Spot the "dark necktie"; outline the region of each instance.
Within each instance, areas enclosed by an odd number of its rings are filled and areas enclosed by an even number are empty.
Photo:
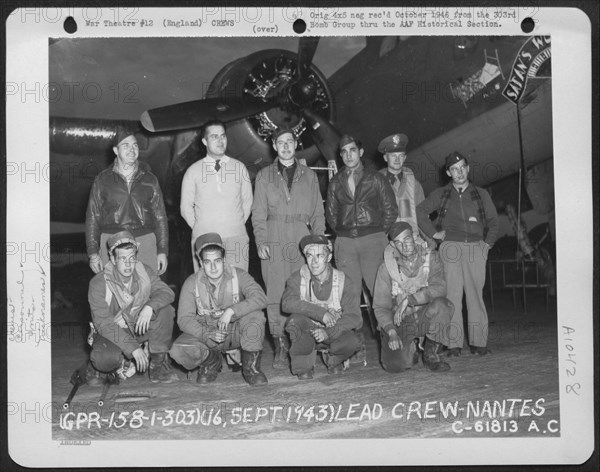
[[[220,161],[221,160],[216,160],[214,167],[215,171],[215,172],[219,172],[220,168],[221,168]]]
[[[288,191],[291,191],[292,184],[295,170],[295,166],[294,164],[291,166],[287,167],[283,167],[283,175],[284,179],[287,183]]]

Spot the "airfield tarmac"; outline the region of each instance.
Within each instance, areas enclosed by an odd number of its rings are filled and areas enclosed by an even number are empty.
[[[400,374],[388,374],[380,366],[378,340],[371,335],[365,310],[363,331],[366,340],[367,364],[355,363],[340,375],[329,375],[318,356],[314,380],[300,381],[288,371],[275,371],[271,366],[273,351],[269,336],[265,341],[262,366],[269,382],[266,386],[253,388],[246,384],[240,372],[231,372],[225,365],[213,385],[197,385],[195,372],[189,376],[177,368],[179,381],[172,384],[152,384],[145,375],[139,374],[110,388],[101,408],[97,403],[103,388],[82,385],[68,409],[62,408],[71,388],[70,375],[86,360],[89,348],[86,343],[88,310],[83,299],[68,307],[57,307],[53,312],[52,347],[52,440],[181,439],[443,438],[462,437],[539,437],[560,435],[556,307],[554,297],[547,312],[542,290],[528,292],[528,309],[525,315],[519,299],[514,307],[510,291],[494,292],[495,310],[490,313],[489,345],[493,355],[477,356],[464,349],[461,357],[448,359],[452,369],[445,373],[431,373],[421,363]],[[79,269],[69,269],[70,277],[89,269],[83,263]]]

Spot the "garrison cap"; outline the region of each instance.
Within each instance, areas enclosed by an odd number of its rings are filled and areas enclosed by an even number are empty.
[[[278,128],[273,132],[272,137],[273,142],[277,142],[275,141],[282,135],[288,133],[292,134],[294,140],[298,140],[292,128],[286,127],[280,127],[282,128]]]
[[[340,150],[345,146],[351,143],[355,143],[359,147],[361,147],[359,141],[350,135],[349,134],[345,134],[340,138],[339,147]]]
[[[398,133],[389,136],[385,138],[379,143],[378,147],[378,151],[383,154],[387,153],[398,152],[406,152],[406,148],[408,143],[408,137],[404,134]]]
[[[445,162],[445,169],[447,170],[453,165],[457,163],[461,160],[464,160],[466,165],[468,162],[466,158],[462,154],[457,151],[454,151],[447,156],[446,155]]]
[[[393,241],[398,235],[407,230],[410,230],[412,234],[412,228],[410,224],[404,221],[394,222],[393,224],[388,232],[388,237],[390,241]]]
[[[129,243],[133,244],[139,248],[139,244],[130,232],[125,230],[117,233],[111,236],[107,241],[107,245],[109,249],[109,253],[113,251],[114,248],[122,244]]]
[[[124,139],[130,136],[134,135],[134,133],[132,130],[122,126],[118,126],[116,131],[114,143],[114,146],[118,146]]]
[[[199,236],[196,240],[194,246],[195,253],[197,254],[203,249],[208,246],[214,245],[220,247],[225,250],[222,240],[221,236],[217,233],[206,233]]]
[[[301,251],[304,253],[305,246],[313,245],[317,244],[318,245],[324,245],[329,247],[329,240],[325,236],[319,235],[314,235],[310,234],[312,235],[307,235],[302,238],[299,243]]]

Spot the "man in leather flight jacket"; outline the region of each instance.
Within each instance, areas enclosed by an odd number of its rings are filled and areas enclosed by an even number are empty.
[[[354,292],[359,295],[362,291],[363,278],[372,294],[378,267],[383,259],[383,253],[387,243],[386,233],[398,217],[398,209],[394,192],[388,180],[377,171],[363,167],[361,160],[364,150],[360,142],[348,135],[343,135],[340,141],[340,151],[345,167],[330,181],[326,206],[326,218],[329,225],[336,235],[334,250],[336,266],[350,277],[354,285]]]
[[[161,190],[157,178],[151,172],[147,163],[138,161],[139,153],[137,141],[133,133],[120,127],[117,132],[113,151],[116,156],[114,163],[97,175],[91,190],[86,215],[86,244],[90,268],[98,274],[108,262],[106,242],[112,235],[125,230],[130,232],[140,245],[138,256],[139,260],[157,271],[160,276],[166,271],[168,250],[168,222]]]

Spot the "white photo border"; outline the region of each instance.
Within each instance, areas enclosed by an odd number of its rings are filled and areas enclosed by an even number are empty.
[[[285,456],[272,453],[288,445],[290,441],[236,441],[233,455],[228,441],[169,441],[168,448],[156,447],[156,441],[95,441],[87,447],[65,447],[52,439],[50,422],[35,420],[37,415],[8,414],[8,445],[12,460],[26,467],[136,466],[199,465],[283,465],[514,464],[581,463],[589,457],[594,448],[593,268],[590,242],[593,238],[591,159],[592,155],[591,102],[591,26],[589,18],[581,11],[573,8],[518,8],[521,17],[530,16],[537,22],[531,35],[550,35],[552,39],[552,82],[558,286],[558,356],[559,360],[561,436],[556,438],[414,439],[394,439],[304,440],[301,448],[287,448]],[[184,29],[163,29],[160,19],[168,16],[162,8],[122,9],[122,15],[134,14],[155,21],[156,26],[140,29],[121,27],[85,27],[85,9],[15,10],[6,21],[7,42],[6,73],[8,84],[48,83],[48,38],[68,37],[63,28],[64,19],[71,15],[78,23],[78,32],[71,37],[189,36],[191,31]],[[9,172],[7,176],[7,241],[19,242],[7,252],[7,284],[9,297],[19,284],[22,273],[22,248],[42,248],[49,243],[49,205],[38,204],[49,200],[49,182],[24,181]],[[8,340],[8,405],[21,409],[50,402],[51,367],[50,344]],[[47,101],[20,100],[18,95],[7,95],[7,162],[27,160],[33,166],[49,162],[48,130],[49,108]],[[271,8],[259,10],[266,23],[279,27],[269,36],[293,36],[292,23],[295,18],[309,19],[311,8]],[[518,21],[504,21],[500,30],[482,28],[426,29],[428,35],[524,35]],[[304,35],[336,36],[373,35],[374,30],[321,28]],[[256,22],[244,21],[241,14],[235,36],[257,36]],[[46,293],[44,302],[49,317],[50,287],[48,278],[45,286],[28,287],[36,293]],[[222,30],[207,25],[193,34],[202,36],[223,35]],[[202,18],[208,11],[200,9],[185,9],[185,16]],[[423,441],[434,441],[435,453],[423,454]],[[101,18],[111,18],[116,12],[112,9],[95,9]],[[49,275],[50,262],[41,258],[38,269]],[[405,35],[422,35],[426,31],[407,28]],[[332,442],[339,453],[331,454]],[[573,70],[577,75],[577,83],[573,82]]]

